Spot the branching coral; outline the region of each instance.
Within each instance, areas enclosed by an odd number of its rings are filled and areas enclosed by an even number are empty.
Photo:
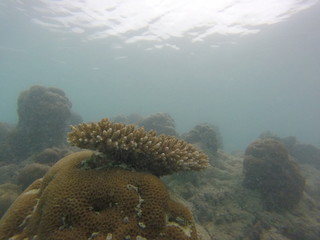
[[[97,123],[92,123],[88,124],[84,123],[76,126],[72,126],[72,130],[68,135],[68,142],[81,148],[95,150],[104,153],[119,163],[123,163],[137,170],[147,171],[159,176],[173,173],[179,171],[204,169],[209,165],[207,156],[192,145],[184,141],[172,136],[158,135],[153,131],[145,131],[144,128],[137,128],[133,125],[126,125],[122,123],[113,123],[106,118]]]

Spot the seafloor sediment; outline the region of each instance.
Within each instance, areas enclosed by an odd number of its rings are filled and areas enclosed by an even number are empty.
[[[197,221],[203,228],[203,239],[226,240],[303,240],[318,240],[320,235],[320,171],[310,165],[304,164],[300,165],[301,171],[306,180],[306,184],[302,199],[293,209],[289,210],[267,211],[264,206],[259,192],[247,188],[243,186],[243,180],[244,176],[242,172],[243,158],[241,154],[232,155],[219,150],[217,154],[210,155],[211,161],[215,166],[201,172],[184,172],[171,176],[162,178],[172,190],[180,198],[187,204],[192,211]]]

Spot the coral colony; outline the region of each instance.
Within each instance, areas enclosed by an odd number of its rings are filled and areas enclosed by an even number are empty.
[[[38,179],[25,190],[18,198],[0,221],[0,240],[7,239],[40,239],[64,240],[73,239],[101,239],[116,240],[121,239],[148,240],[199,240],[192,214],[187,208],[170,198],[165,186],[157,176],[168,174],[184,170],[198,170],[206,168],[209,164],[207,156],[190,144],[171,136],[161,135],[157,136],[153,131],[146,132],[142,127],[137,129],[132,125],[127,125],[120,123],[113,123],[106,119],[102,119],[99,123],[83,124],[72,127],[72,131],[68,135],[68,139],[71,144],[83,148],[101,152],[83,151],[72,154],[58,161],[47,173],[43,179]]]

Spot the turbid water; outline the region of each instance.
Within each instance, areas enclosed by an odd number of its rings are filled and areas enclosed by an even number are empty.
[[[115,194],[109,188],[100,195],[99,187],[111,182],[97,174],[117,167],[162,175],[164,169],[171,173],[173,165],[185,170],[194,165],[196,159],[208,167],[200,172],[181,172],[160,178],[172,193],[172,198],[183,202],[193,214],[201,240],[268,240],[318,240],[320,232],[319,220],[320,116],[319,106],[320,94],[320,2],[316,0],[242,0],[215,1],[197,0],[134,0],[66,0],[62,1],[42,0],[1,0],[0,5],[0,218],[0,239],[17,238],[43,238],[48,235],[59,236],[66,234],[72,238],[78,238],[79,228],[84,239],[112,238],[124,224],[126,231],[120,231],[121,239],[146,239],[144,234],[157,224],[139,221],[149,209],[141,186],[137,182],[120,187],[114,192],[133,193],[133,215],[124,216],[119,203],[109,199]],[[80,188],[93,181],[93,186],[80,193],[93,199],[79,208],[72,203],[81,203],[78,187],[70,188],[68,181],[57,180],[51,173],[65,168],[61,163],[50,169],[54,162],[78,150],[69,144],[106,153],[82,161],[73,171],[81,173],[71,180]],[[73,213],[53,214],[56,228],[46,231],[46,214],[40,214],[58,195],[45,195],[51,188],[40,183],[44,175],[44,183],[57,182],[62,203],[54,204],[54,209],[78,209],[100,219],[99,221],[82,221]],[[75,136],[66,141],[68,125],[82,120],[96,122],[105,117],[122,121],[130,119],[137,125],[180,138],[159,136],[105,120],[99,125],[83,125]],[[163,211],[162,227],[175,227],[185,237],[195,233],[191,219]],[[103,223],[100,213],[109,216],[115,209],[120,209],[120,215],[115,214],[118,222],[88,229],[94,222]],[[37,183],[17,200],[5,215],[6,210],[34,179]],[[27,198],[28,211],[16,211],[16,207]],[[85,227],[78,228],[78,223],[71,219],[78,219]],[[195,146],[199,147],[207,156],[199,153]],[[151,191],[159,192],[157,187],[149,187]],[[160,216],[158,210],[149,216]],[[70,176],[65,171],[58,176]],[[97,187],[94,176],[100,179]],[[88,172],[91,177],[82,179]],[[181,139],[193,144],[188,146]],[[123,204],[125,211],[130,205]]]
[[[224,140],[225,149],[230,151],[244,148],[264,131],[269,130],[282,137],[295,136],[302,142],[320,146],[320,113],[318,104],[320,99],[320,52],[319,41],[320,6],[318,1],[272,1],[263,5],[258,1],[231,1],[212,4],[208,1],[191,2],[154,1],[148,4],[139,1],[133,5],[128,1],[118,2],[110,1],[104,5],[98,1],[32,1],[28,2],[4,0],[0,5],[0,121],[15,123],[17,119],[16,102],[20,92],[34,85],[54,86],[63,89],[73,104],[73,110],[79,113],[85,121],[96,121],[103,117],[111,117],[121,114],[137,113],[145,116],[158,112],[167,112],[175,119],[177,128],[180,133],[186,132],[198,123],[208,122],[219,127]]]

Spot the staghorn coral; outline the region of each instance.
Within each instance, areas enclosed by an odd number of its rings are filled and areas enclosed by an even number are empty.
[[[269,138],[262,139],[259,139],[250,144],[246,150],[243,165],[243,170],[245,175],[244,184],[247,188],[256,189],[261,192],[263,201],[267,209],[270,210],[291,209],[299,202],[303,194],[305,179],[301,174],[297,165],[290,157],[286,148],[277,140]]]
[[[71,144],[81,148],[95,150],[104,153],[112,158],[115,163],[124,164],[137,170],[147,171],[158,176],[169,174],[179,171],[204,169],[209,165],[207,156],[203,153],[196,149],[193,145],[189,144],[184,141],[172,136],[158,135],[153,131],[146,132],[143,127],[136,129],[134,125],[126,125],[122,123],[113,123],[106,118],[97,123],[92,123],[88,124],[84,123],[76,126],[72,126],[72,130],[68,135],[68,140]]]
[[[28,239],[38,240],[43,239],[49,240],[98,239],[117,240],[124,239],[147,240],[198,240],[194,221],[188,209],[171,199],[163,183],[155,176],[145,173],[131,172],[120,168],[106,169],[85,169],[81,168],[82,163],[94,154],[90,151],[84,151],[69,155],[58,162],[52,167],[43,179],[39,179],[26,189],[18,198],[0,221],[0,240],[11,239],[19,240]]]

